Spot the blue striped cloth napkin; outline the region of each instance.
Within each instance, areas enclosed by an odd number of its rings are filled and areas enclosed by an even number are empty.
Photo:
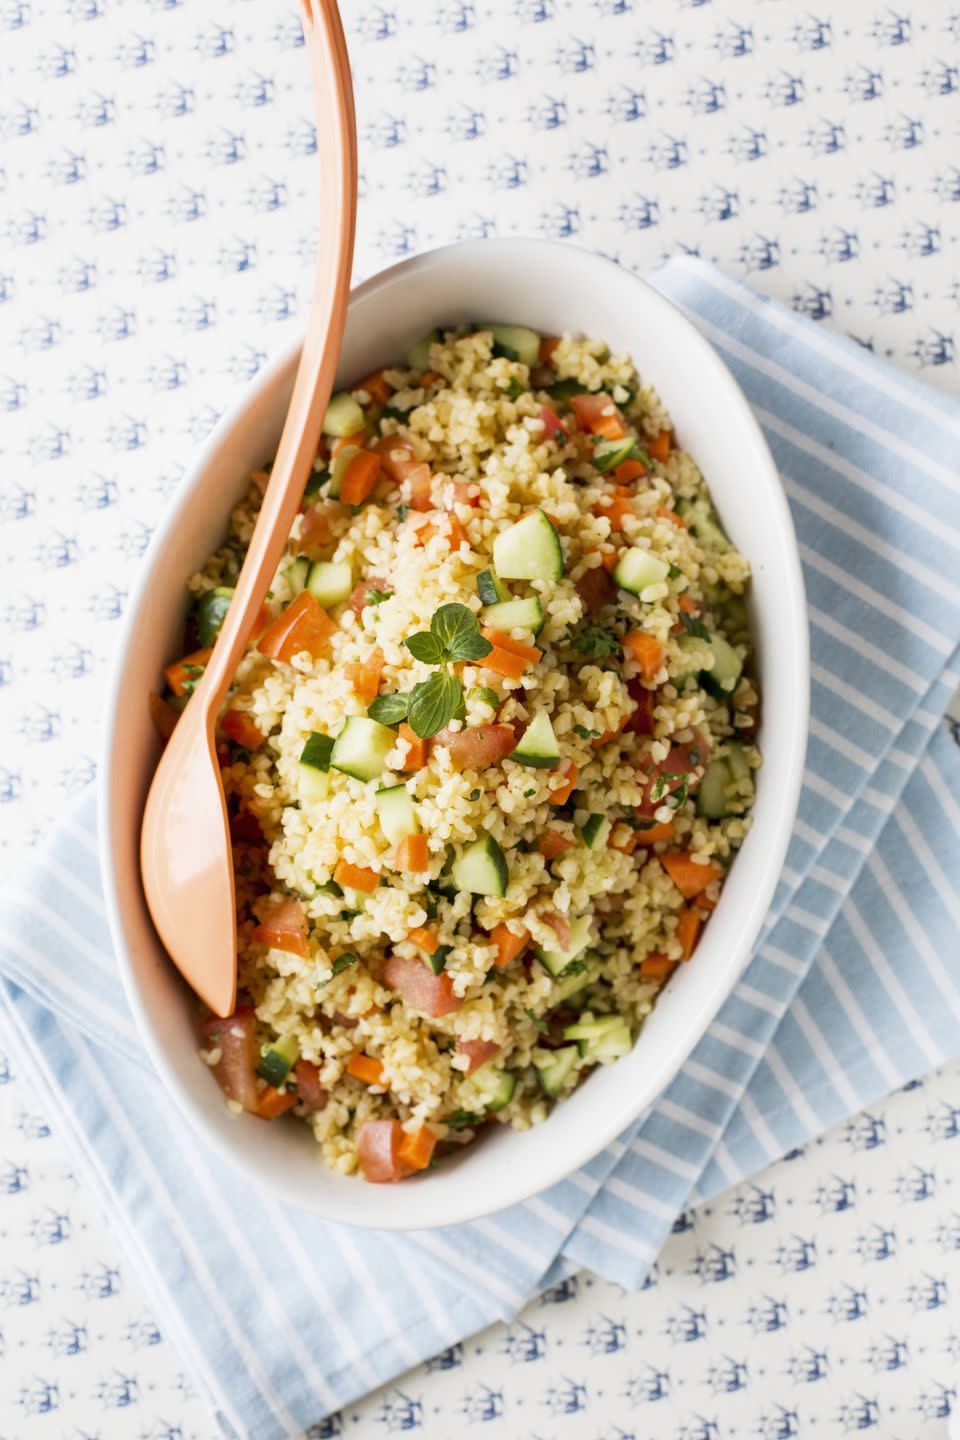
[[[960,754],[941,718],[956,683],[960,631],[960,486],[951,466],[960,436],[960,407],[698,262],[671,262],[654,282],[692,316],[734,370],[767,433],[791,502],[805,566],[812,629],[813,709],[805,785],[786,868],[752,962],[704,1039],[654,1109],[582,1171],[521,1207],[457,1229],[400,1236],[337,1228],[283,1206],[204,1153],[145,1064],[111,959],[101,898],[92,800],[60,824],[4,903],[0,947],[0,1005],[10,1033],[80,1156],[80,1166],[139,1267],[163,1323],[228,1434],[265,1440],[300,1433],[350,1400],[498,1318],[511,1316],[540,1285],[584,1265],[630,1286],[640,1286],[676,1215],[960,1049]]]

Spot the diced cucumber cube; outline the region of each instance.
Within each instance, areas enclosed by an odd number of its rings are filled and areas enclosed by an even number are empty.
[[[332,767],[363,782],[377,778],[386,767],[386,757],[396,741],[395,731],[368,717],[350,716],[345,722],[343,728],[334,743],[330,759]]]
[[[572,936],[568,946],[563,949],[553,949],[548,950],[538,947],[536,953],[538,960],[555,978],[560,976],[568,964],[576,960],[589,943],[592,923],[589,916],[582,916],[574,919],[570,925]]]
[[[618,440],[601,439],[595,447],[591,460],[596,469],[602,473],[606,473],[614,469],[630,457],[636,445],[637,440],[635,435],[631,434]]]
[[[527,728],[511,755],[511,759],[535,768],[552,768],[559,762],[560,756],[559,748],[550,719],[546,711],[541,709],[535,711]]]
[[[730,542],[714,509],[709,500],[702,496],[692,499],[680,496],[675,504],[676,512],[686,518],[689,531],[707,548],[723,554],[730,549]]]
[[[650,585],[663,583],[667,579],[670,567],[647,550],[637,545],[624,552],[613,571],[613,578],[619,587],[637,596]]]
[[[473,687],[467,693],[467,701],[483,704],[493,710],[498,709],[500,702],[500,698],[496,691],[490,687]]]
[[[375,804],[381,828],[385,837],[392,845],[396,845],[407,836],[419,833],[421,829],[413,799],[404,784],[380,789],[375,796]]]
[[[256,1068],[256,1073],[270,1085],[278,1087],[282,1084],[290,1070],[299,1058],[300,1053],[298,1041],[293,1036],[285,1036],[268,1046]]]
[[[533,1062],[541,1088],[548,1097],[555,1099],[564,1091],[580,1064],[580,1053],[577,1045],[572,1044],[552,1051],[538,1047],[532,1053]]]
[[[433,345],[441,342],[442,338],[439,329],[434,329],[412,345],[407,354],[407,359],[410,369],[419,374],[431,368],[431,349]]]
[[[353,574],[351,565],[347,561],[338,562],[320,561],[310,567],[305,586],[323,608],[330,608],[346,600],[353,590]]]
[[[485,606],[491,606],[511,600],[510,592],[501,582],[494,572],[488,568],[478,573],[476,582],[477,592],[481,602]]]
[[[505,324],[496,324],[488,326],[493,338],[493,352],[495,356],[502,356],[510,360],[518,361],[530,367],[536,365],[539,359],[540,339],[539,335],[527,327]]]
[[[584,968],[575,970],[572,974],[558,981],[551,997],[551,1003],[558,1005],[571,998],[597,980],[602,963],[602,957],[596,952],[591,951],[580,957]]]
[[[357,433],[364,428],[364,414],[358,402],[348,393],[344,391],[332,396],[325,414],[322,427],[324,435],[341,438]]]
[[[277,573],[276,582],[286,587],[290,595],[294,597],[300,593],[305,587],[310,568],[309,560],[302,558],[286,559],[280,566]]]
[[[487,834],[465,847],[453,862],[451,869],[451,877],[456,889],[481,896],[502,897],[506,892],[508,881],[508,868],[503,850],[493,836]]]
[[[537,596],[524,598],[510,599],[486,606],[483,613],[485,623],[505,633],[519,628],[531,631],[534,636],[538,635],[544,624],[544,615],[541,603]]]
[[[582,828],[581,833],[585,846],[592,850],[600,849],[605,846],[610,833],[611,825],[608,818],[599,814],[591,814]]]
[[[728,788],[733,781],[728,761],[721,756],[710,761],[706,769],[697,793],[697,810],[701,816],[708,819],[717,820],[724,818],[728,812]]]
[[[465,1109],[474,1114],[492,1114],[501,1110],[512,1100],[516,1087],[516,1075],[494,1066],[489,1062],[480,1068],[461,1085],[459,1095]]]
[[[743,669],[743,661],[738,653],[722,635],[712,634],[709,643],[714,656],[714,664],[709,670],[704,672],[704,676],[708,675],[710,680],[724,695],[728,695],[735,687]]]
[[[222,625],[234,593],[232,587],[218,587],[202,593],[197,603],[197,632],[200,645],[205,648],[212,647]]]
[[[582,1059],[596,1063],[608,1063],[629,1053],[633,1042],[628,1024],[622,1016],[615,1015],[580,1021],[565,1027],[563,1031],[563,1039],[576,1041]]]
[[[735,781],[739,782],[750,778],[751,771],[744,748],[740,743],[731,741],[727,746],[727,758],[732,777]]]
[[[329,775],[327,771],[316,769],[301,762],[298,768],[298,776],[297,783],[298,797],[301,807],[318,804],[325,800],[329,793]]]
[[[528,514],[495,537],[493,548],[494,563],[498,576],[504,579],[555,580],[562,578],[564,566],[562,546],[556,530],[543,510],[537,509]]]

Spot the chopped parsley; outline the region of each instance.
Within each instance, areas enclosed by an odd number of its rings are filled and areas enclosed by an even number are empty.
[[[589,624],[572,640],[573,648],[579,653],[592,658],[605,658],[620,653],[620,640],[618,636],[600,626]]]
[[[545,1034],[549,1034],[549,1026],[541,1017],[537,1016],[533,1010],[526,1008],[525,1013],[528,1018],[540,1033]]]
[[[578,724],[573,727],[575,731],[582,739],[586,740],[597,737],[602,732]]]
[[[708,628],[695,616],[690,614],[685,611],[681,611],[681,619],[687,634],[710,641],[711,634]]]

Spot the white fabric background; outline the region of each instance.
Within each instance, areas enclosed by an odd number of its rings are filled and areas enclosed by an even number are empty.
[[[316,193],[309,103],[295,7],[241,0],[227,13],[206,0],[0,0],[0,841],[9,865],[71,794],[94,779],[98,713],[118,617],[152,528],[199,440],[265,361],[292,338],[307,287]],[[877,0],[829,0],[808,10],[785,0],[383,0],[349,0],[343,7],[355,65],[362,166],[358,276],[409,252],[468,235],[531,233],[568,237],[643,273],[677,250],[693,250],[947,389],[960,390],[955,338],[960,324],[960,11],[952,0],[888,6]],[[374,1437],[409,1430],[439,1440],[488,1423],[493,1440],[715,1440],[867,1433],[893,1440],[943,1436],[958,1391],[960,1259],[956,1069],[882,1107],[882,1129],[860,1121],[737,1193],[672,1241],[653,1289],[635,1298],[582,1278],[573,1299],[535,1307],[507,1334],[497,1331],[331,1424],[323,1433]],[[212,1440],[211,1425],[153,1324],[107,1231],[65,1174],[54,1117],[37,1116],[27,1075],[0,1086],[0,1440]],[[707,1314],[706,1334],[681,1349],[684,1307]]]

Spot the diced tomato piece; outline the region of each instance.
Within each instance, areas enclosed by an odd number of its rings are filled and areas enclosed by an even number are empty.
[[[578,767],[572,762],[567,761],[564,766],[558,767],[565,778],[564,783],[550,792],[549,803],[558,806],[566,803],[573,791],[577,781],[579,773]]]
[[[429,1127],[425,1125],[412,1132],[404,1132],[403,1137],[398,1146],[398,1157],[401,1163],[407,1166],[413,1171],[425,1170],[430,1164],[436,1143],[436,1137]]]
[[[230,708],[223,713],[220,722],[220,731],[222,736],[233,741],[249,751],[254,751],[262,744],[265,737],[248,712]]]
[[[564,915],[557,911],[552,910],[543,914],[542,918],[555,932],[561,949],[565,950],[570,946],[573,936],[572,928]]]
[[[643,958],[640,965],[640,977],[643,982],[648,983],[665,980],[670,976],[677,967],[677,963],[660,952],[652,952]]]
[[[563,853],[573,845],[572,838],[555,829],[548,829],[544,834],[539,843],[537,848],[540,854],[549,861]]]
[[[394,869],[406,873],[426,873],[429,869],[428,843],[426,834],[414,834],[403,837],[397,844],[394,861]]]
[[[410,1167],[400,1158],[399,1149],[405,1134],[399,1121],[394,1119],[366,1120],[359,1129],[357,1141],[358,1162],[365,1180],[374,1183],[386,1183],[406,1178],[411,1172]]]
[[[231,839],[235,842],[245,842],[253,844],[263,844],[263,834],[258,820],[248,809],[244,808],[239,810],[230,817],[230,829]]]
[[[346,675],[358,697],[369,703],[376,697],[379,689],[384,661],[384,656],[380,647],[375,647],[362,662],[347,662],[344,668]]]
[[[552,363],[553,356],[560,343],[560,338],[552,336],[542,336],[540,342],[538,357],[541,364],[548,365]]]
[[[624,648],[640,666],[641,678],[646,685],[652,685],[663,664],[663,645],[656,637],[639,630],[632,630],[625,635],[623,641]]]
[[[466,1055],[470,1062],[465,1074],[470,1075],[500,1052],[501,1047],[497,1042],[482,1040],[465,1040],[457,1038],[456,1049],[458,1053]]]
[[[384,1083],[384,1070],[380,1061],[358,1051],[352,1055],[346,1066],[346,1073],[368,1085],[381,1087]]]
[[[629,696],[637,706],[626,721],[626,730],[633,733],[650,736],[654,734],[654,714],[657,692],[643,684],[638,677],[633,677],[626,682]]]
[[[310,957],[307,939],[307,923],[301,902],[293,896],[284,899],[274,906],[252,933],[251,938],[258,943],[306,958]]]
[[[380,457],[385,472],[391,480],[398,484],[422,463],[416,459],[412,443],[398,436],[390,436],[382,439],[373,448]]]
[[[305,590],[301,592],[271,624],[258,643],[258,651],[269,658],[288,663],[298,654],[308,652],[315,661],[326,652],[336,626],[311,593]]]
[[[525,950],[530,940],[530,935],[526,928],[517,933],[509,928],[505,923],[501,922],[490,933],[490,938],[497,946],[497,957],[495,961],[496,968],[505,968]]]
[[[433,476],[430,467],[423,462],[413,467],[401,482],[401,491],[404,501],[415,510],[425,512],[432,508],[432,490]]]
[[[214,1067],[214,1074],[225,1096],[241,1105],[247,1111],[254,1112],[257,1106],[258,1092],[256,1070],[259,1054],[256,1038],[256,1019],[252,1005],[243,1005],[226,1018],[212,1017],[202,1025],[202,1036],[207,1046],[220,1050],[220,1058]]]
[[[466,727],[456,732],[444,730],[436,738],[437,743],[447,747],[454,766],[460,769],[480,770],[497,763],[515,749],[517,740],[514,729],[506,723],[492,723]]]
[[[586,571],[576,582],[576,589],[582,600],[588,614],[594,614],[604,606],[611,602],[615,595],[615,587],[606,569],[601,564]]]
[[[406,757],[401,767],[404,774],[421,769],[426,765],[429,755],[430,741],[417,736],[407,722],[402,722],[399,727],[398,735],[408,743],[408,749]]]
[[[475,508],[480,504],[482,491],[480,487],[476,482],[455,480],[453,484],[455,503],[468,505]]]
[[[694,739],[688,743],[671,745],[666,759],[656,764],[649,762],[639,768],[646,783],[643,801],[635,809],[639,818],[648,818],[665,802],[666,797],[678,790],[686,783],[688,794],[693,793],[700,783],[702,772],[709,760],[710,748],[709,740],[702,731],[696,730]]]
[[[370,395],[372,401],[380,405],[386,405],[394,392],[392,387],[386,379],[382,369],[363,378],[353,387],[353,391],[363,390]]]
[[[543,422],[545,435],[549,439],[553,439],[558,435],[562,436],[564,441],[569,439],[569,433],[553,409],[545,405],[539,412],[539,418]]]
[[[271,1120],[291,1109],[298,1103],[296,1094],[272,1086],[264,1083],[258,1090],[257,1102],[253,1112],[260,1118],[266,1120]]]
[[[705,864],[698,863],[689,852],[672,852],[660,856],[661,864],[681,894],[686,899],[692,899],[723,875],[722,867],[710,860]]]
[[[350,462],[342,479],[339,498],[341,503],[353,506],[360,506],[367,500],[374,489],[381,472],[381,460],[379,456],[368,451],[361,451]]]
[[[407,940],[431,955],[435,953],[439,947],[439,940],[433,931],[424,927],[416,927],[407,934]]]
[[[333,878],[337,884],[344,888],[354,889],[364,893],[371,893],[376,889],[379,882],[379,875],[375,870],[355,865],[341,858],[336,865]]]
[[[381,577],[372,576],[356,585],[347,602],[347,607],[359,617],[368,603],[368,595],[374,591],[385,593],[391,592],[392,587],[389,581]]]
[[[383,970],[384,983],[396,990],[406,1004],[416,1011],[434,1018],[438,1018],[459,1010],[464,1002],[454,994],[451,976],[445,970],[436,976],[422,960],[391,954],[386,961]]]
[[[294,1065],[294,1074],[296,1081],[299,1100],[309,1109],[322,1110],[329,1101],[329,1093],[320,1083],[320,1068],[311,1062],[301,1059]]]
[[[689,959],[692,955],[697,943],[703,920],[702,916],[694,907],[688,906],[681,911],[677,924],[676,938],[680,942],[684,959]]]
[[[332,542],[334,531],[334,520],[344,513],[337,502],[323,501],[304,511],[300,523],[299,550],[308,556],[320,551]]]
[[[627,432],[620,412],[610,396],[602,392],[571,396],[570,403],[580,427],[608,439],[622,439]]]
[[[620,485],[631,485],[648,474],[647,468],[641,461],[634,459],[627,459],[614,469],[614,479]]]
[[[149,696],[149,704],[151,716],[156,730],[160,738],[165,742],[170,738],[179,719],[179,712],[158,694],[152,692]]]
[[[205,647],[185,656],[180,660],[165,668],[164,673],[169,688],[178,698],[190,693],[199,677],[198,672],[204,669],[212,653],[212,647]]]
[[[673,445],[673,432],[669,430],[664,430],[645,441],[645,447],[652,458],[662,463],[666,463]]]

